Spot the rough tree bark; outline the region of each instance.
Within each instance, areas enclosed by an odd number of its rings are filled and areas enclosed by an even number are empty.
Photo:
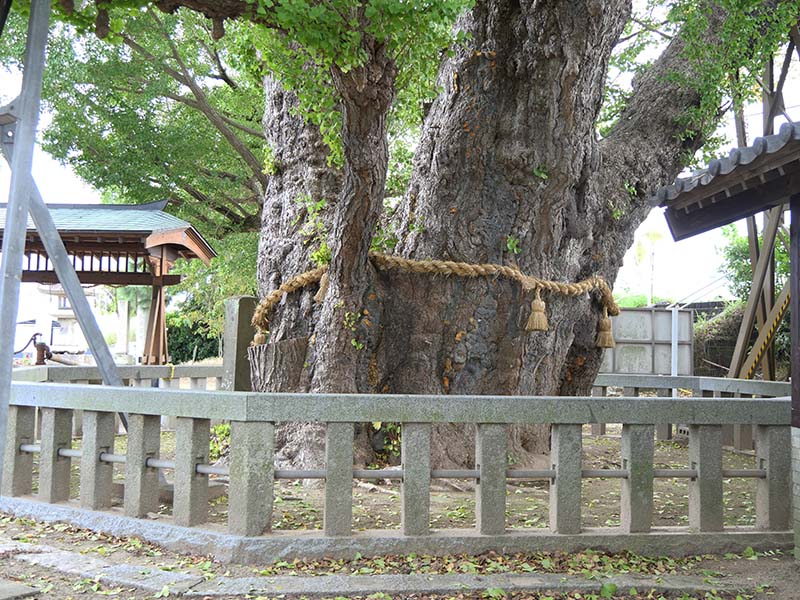
[[[629,0],[590,0],[586,2],[484,0],[461,20],[472,41],[441,66],[441,93],[429,112],[415,159],[411,186],[401,210],[402,221],[397,252],[407,257],[515,264],[529,274],[570,283],[596,273],[613,282],[635,229],[648,213],[647,195],[679,172],[684,156],[700,145],[700,139],[680,140],[682,111],[699,101],[696,94],[664,77],[665,72],[689,72],[678,37],[655,65],[636,81],[634,96],[613,134],[598,142],[595,131],[609,55],[630,13]],[[288,301],[272,316],[270,342],[260,351],[258,369],[270,375],[262,390],[461,394],[588,394],[602,357],[594,342],[599,306],[591,299],[545,295],[551,330],[528,334],[523,330],[531,299],[516,284],[500,280],[446,278],[373,271],[366,256],[382,199],[386,160],[385,117],[391,97],[393,64],[374,46],[367,65],[348,77],[335,77],[343,102],[346,167],[343,189],[332,212],[330,287],[321,308],[309,300],[316,287]],[[289,194],[280,202],[269,196],[265,205],[259,283],[263,295],[308,266],[299,247]],[[441,465],[470,465],[475,442],[457,427],[434,435],[434,461]],[[512,450],[522,464],[533,453],[547,452],[547,436],[539,429],[519,429],[513,435]],[[308,466],[321,450],[319,443],[295,465]],[[508,236],[518,240],[519,254],[508,252]]]
[[[259,287],[262,292],[276,289],[285,281],[314,267],[309,257],[318,240],[302,238],[301,230],[309,215],[301,198],[325,199],[332,208],[319,214],[324,231],[330,230],[332,210],[342,189],[342,171],[328,164],[329,153],[317,127],[296,114],[297,99],[270,76],[264,79],[265,109],[263,121],[266,138],[274,154],[274,172],[269,178],[262,217],[258,259],[259,269]],[[277,308],[272,322],[271,343],[263,347],[259,355],[259,380],[265,382],[260,391],[304,391],[309,390],[311,373],[305,365],[309,339],[314,333],[314,289],[297,294]],[[306,467],[315,465],[324,451],[324,425],[292,423],[278,427],[276,443],[278,449],[276,460],[280,467]]]

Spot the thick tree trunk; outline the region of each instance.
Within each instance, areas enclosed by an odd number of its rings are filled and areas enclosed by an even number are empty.
[[[700,140],[679,141],[681,111],[697,102],[698,97],[663,74],[689,71],[678,37],[663,56],[636,84],[636,93],[615,132],[600,142],[595,134],[609,55],[630,13],[629,0],[589,0],[585,2],[485,0],[463,17],[460,26],[470,34],[470,42],[442,65],[439,78],[442,91],[430,110],[416,155],[410,190],[401,208],[402,226],[397,252],[408,258],[515,264],[526,273],[570,283],[598,273],[612,283],[637,226],[648,213],[647,195],[678,173],[683,158]],[[273,314],[270,341],[261,351],[270,377],[262,389],[389,393],[471,394],[588,394],[602,355],[594,341],[600,306],[593,298],[545,294],[550,331],[525,333],[531,298],[518,284],[499,279],[464,279],[372,270],[366,255],[382,198],[386,161],[385,116],[391,96],[392,65],[377,49],[366,67],[335,81],[342,95],[347,168],[342,193],[332,216],[333,257],[330,286],[322,309],[314,309],[307,291],[298,299],[290,299]],[[474,439],[459,427],[448,427],[434,435],[434,462],[442,467],[472,464]],[[512,433],[511,448],[520,464],[549,448],[545,428],[518,428]],[[270,291],[297,272],[284,267],[284,258],[263,252],[261,293]],[[265,207],[265,249],[274,237],[266,222],[269,217],[283,221],[286,204],[271,214],[269,198]],[[297,233],[285,228],[276,239],[297,242]]]
[[[301,233],[309,217],[302,199],[327,200],[329,206],[334,206],[342,187],[341,170],[328,165],[328,150],[317,127],[293,113],[297,105],[296,97],[284,90],[274,79],[267,77],[264,82],[265,101],[264,130],[274,156],[274,172],[269,178],[263,213],[259,247],[258,276],[259,289],[262,296],[277,288],[284,282],[314,267],[309,257],[321,241]],[[254,368],[257,372],[260,391],[308,391],[312,375],[306,365],[309,337],[314,333],[316,306],[312,299],[316,290],[310,289],[294,295],[277,308],[273,316],[270,344],[256,348]],[[318,458],[324,454],[324,425],[292,423],[277,428],[277,462],[280,468],[318,466]],[[323,230],[329,231],[332,212],[330,208],[319,215]]]
[[[250,352],[259,391],[318,391],[359,392],[368,363],[371,328],[376,325],[370,309],[379,306],[374,289],[374,270],[367,259],[372,237],[381,211],[388,159],[386,120],[393,96],[396,68],[383,45],[367,40],[370,58],[365,65],[345,73],[334,70],[333,77],[342,99],[342,139],[345,161],[343,173],[327,166],[327,153],[316,128],[289,114],[293,99],[269,79],[265,84],[267,99],[265,122],[268,139],[276,150],[277,175],[271,179],[265,204],[259,255],[259,289],[265,295],[296,275],[310,269],[310,248],[297,243],[304,216],[296,198],[305,195],[314,200],[328,198],[329,206],[319,215],[331,250],[326,301],[317,307],[311,298],[319,289],[306,290],[297,298],[287,299],[271,318],[269,343]],[[324,448],[324,428],[317,424],[290,424],[279,429],[277,462],[297,468],[320,466]],[[357,460],[364,464],[374,457],[365,430],[360,427]],[[367,335],[358,336],[361,329],[367,329]]]
[[[386,53],[386,47],[374,41],[365,41],[370,58],[365,65],[344,73],[334,68],[334,83],[341,96],[342,128],[342,143],[345,162],[343,187],[335,213],[331,233],[331,261],[328,272],[329,287],[316,331],[317,358],[312,390],[324,392],[357,392],[361,390],[359,376],[366,365],[365,356],[370,353],[369,334],[359,340],[358,331],[365,328],[364,320],[373,328],[380,326],[373,316],[377,307],[374,285],[374,271],[368,259],[371,242],[382,208],[388,161],[387,116],[393,98],[396,66]]]

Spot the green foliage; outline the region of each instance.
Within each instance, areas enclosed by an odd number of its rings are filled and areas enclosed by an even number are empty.
[[[512,235],[508,235],[506,239],[506,248],[508,252],[515,255],[520,253],[521,251],[519,244],[520,244],[520,239]]]
[[[746,301],[749,295],[752,281],[752,269],[750,261],[749,244],[748,237],[739,233],[735,225],[729,225],[722,228],[726,243],[722,248],[718,248],[722,258],[722,265],[719,271],[727,278],[729,291],[739,300]],[[789,256],[784,246],[778,241],[775,247],[776,266],[775,271],[777,289],[781,289],[787,281],[790,273]],[[759,241],[760,245],[763,241],[760,237]]]
[[[403,196],[407,189],[411,177],[413,156],[414,152],[411,143],[404,137],[395,137],[390,140],[389,151],[389,159],[385,194],[386,198]]]
[[[401,447],[402,431],[400,423],[378,421],[370,423],[371,428],[370,437],[374,437],[378,432],[382,432],[382,448],[376,452],[380,463],[385,464],[391,464],[393,460],[399,458],[401,454]]]
[[[597,130],[601,136],[608,136],[627,104],[632,92],[632,80],[650,67],[655,50],[663,48],[678,34],[686,41],[684,53],[694,67],[690,77],[673,73],[667,75],[672,81],[697,91],[700,99],[698,105],[683,115],[681,139],[689,140],[701,135],[706,139],[698,157],[688,155],[684,158],[687,166],[705,165],[729,141],[723,136],[713,135],[720,117],[735,102],[742,105],[761,96],[761,90],[758,80],[766,63],[781,44],[787,42],[789,29],[796,22],[800,7],[800,0],[792,0],[775,4],[754,0],[722,0],[713,4],[702,0],[648,1],[634,4],[634,11],[610,57],[604,100],[597,123]],[[706,33],[710,19],[724,13],[718,41],[709,44]],[[722,12],[712,13],[712,5]]]
[[[720,108],[732,102],[742,105],[748,101],[761,96],[761,90],[758,81],[764,66],[780,45],[788,41],[788,31],[796,22],[800,7],[800,0],[781,2],[773,5],[756,0],[724,0],[714,3],[724,14],[717,43],[708,43],[705,33],[712,18],[717,18],[712,11],[712,4],[695,0],[677,0],[671,4],[668,21],[680,26],[686,43],[685,56],[694,64],[694,74],[690,77],[682,77],[672,74],[672,79],[697,91],[700,96],[699,105],[684,115],[685,138],[693,137],[699,134],[710,135],[716,127],[720,114]]]
[[[269,148],[264,145],[260,121],[264,109],[260,83],[229,67],[231,47],[227,38],[216,42],[211,39],[206,18],[189,10],[177,15],[165,15],[154,9],[130,11],[115,1],[112,22],[120,33],[113,36],[113,44],[99,39],[93,34],[80,36],[74,27],[62,24],[52,26],[42,100],[53,117],[44,129],[43,148],[58,160],[69,164],[80,177],[104,192],[105,201],[140,203],[170,198],[172,210],[194,223],[206,236],[219,237],[231,230],[257,229],[263,188],[263,166],[269,162]],[[0,43],[0,65],[16,65],[21,55],[25,24],[20,14],[14,12]],[[81,26],[85,25],[78,14],[69,20]],[[231,143],[241,144],[239,151]]]
[[[294,220],[293,225],[302,224],[299,229],[299,233],[304,239],[304,243],[314,247],[309,256],[316,266],[320,267],[329,263],[331,259],[331,252],[326,239],[327,231],[322,215],[328,204],[326,199],[315,200],[309,196],[303,196],[296,199],[296,203],[302,206],[303,210]]]
[[[224,300],[230,297],[244,295],[257,295],[256,270],[258,233],[248,232],[230,235],[214,243],[219,253],[207,266],[198,260],[188,261],[178,260],[173,271],[185,276],[180,284],[169,289],[172,297],[181,302],[179,310],[180,317],[198,331],[214,338],[222,335],[224,323]]]
[[[237,33],[244,43],[255,47],[261,60],[250,64],[252,71],[260,76],[264,69],[278,78],[284,87],[295,92],[299,101],[299,112],[317,126],[331,151],[329,159],[332,164],[343,165],[339,100],[332,72],[348,74],[367,60],[366,41],[372,40],[385,45],[389,56],[399,67],[390,117],[390,132],[396,137],[421,124],[423,105],[435,96],[435,78],[442,53],[458,41],[458,34],[453,33],[452,26],[459,13],[471,4],[471,0],[427,0],[419,2],[406,2],[402,0],[337,0],[316,4],[304,2],[261,0],[254,3],[261,20]]]
[[[171,361],[176,364],[189,362],[202,359],[219,356],[219,338],[209,335],[201,323],[190,323],[178,313],[173,312],[166,315],[168,346]]]
[[[211,427],[209,459],[212,463],[216,461],[227,453],[230,443],[231,428],[230,423],[221,423]]]
[[[538,165],[533,170],[533,175],[540,180],[545,181],[549,179],[549,173],[547,167],[544,165]]]
[[[616,302],[621,308],[640,308],[649,306],[646,294],[633,294],[614,298]],[[653,297],[653,303],[656,304],[666,302],[671,302],[671,299],[660,297]]]
[[[735,225],[729,225],[723,228],[723,233],[726,239],[726,245],[718,249],[722,256],[722,264],[719,271],[727,278],[728,288],[733,295],[742,302],[746,302],[750,293],[753,274],[750,259],[748,237],[739,233]],[[775,334],[774,346],[777,351],[777,358],[779,362],[789,362],[791,353],[790,315],[787,313]],[[775,282],[776,290],[780,290],[788,282],[790,274],[790,258],[785,246],[778,240],[775,246]],[[759,244],[764,243],[760,236]]]
[[[271,176],[277,174],[278,169],[275,158],[274,151],[268,144],[264,144],[263,148],[264,164],[264,174]]]

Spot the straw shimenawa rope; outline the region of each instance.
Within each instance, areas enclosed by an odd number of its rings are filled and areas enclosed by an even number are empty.
[[[603,315],[598,326],[598,347],[613,347],[609,315],[614,316],[619,315],[619,308],[613,298],[610,287],[601,276],[593,276],[575,283],[565,283],[548,280],[525,274],[515,267],[490,263],[480,264],[435,260],[415,260],[378,253],[370,253],[369,257],[375,267],[382,270],[396,269],[407,272],[423,274],[468,277],[483,277],[498,276],[519,282],[525,291],[535,290],[536,294],[532,304],[532,312],[526,326],[527,331],[544,330],[548,328],[544,302],[541,298],[541,290],[566,296],[578,296],[593,291],[600,292],[603,309]],[[321,287],[314,299],[322,303],[327,292],[327,266],[323,266],[301,274],[286,282],[266,296],[257,306],[251,323],[259,330],[254,339],[254,345],[265,344],[268,327],[268,315],[284,296],[319,282]]]

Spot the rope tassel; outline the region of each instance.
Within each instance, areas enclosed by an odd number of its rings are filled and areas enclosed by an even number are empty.
[[[525,330],[529,332],[534,331],[548,331],[548,323],[545,311],[545,304],[540,295],[540,288],[536,287],[535,297],[531,304],[531,313],[526,324]]]
[[[603,316],[598,323],[598,333],[596,343],[597,347],[604,348],[611,348],[615,347],[615,343],[612,331],[612,325],[611,320],[608,314],[608,308],[604,306],[603,311]]]
[[[255,346],[260,345],[264,345],[267,341],[267,337],[265,333],[260,331],[255,334],[251,345]]]
[[[319,283],[319,288],[313,299],[315,303],[319,304],[323,303],[328,290],[329,284],[329,280],[327,271],[322,276]]]

